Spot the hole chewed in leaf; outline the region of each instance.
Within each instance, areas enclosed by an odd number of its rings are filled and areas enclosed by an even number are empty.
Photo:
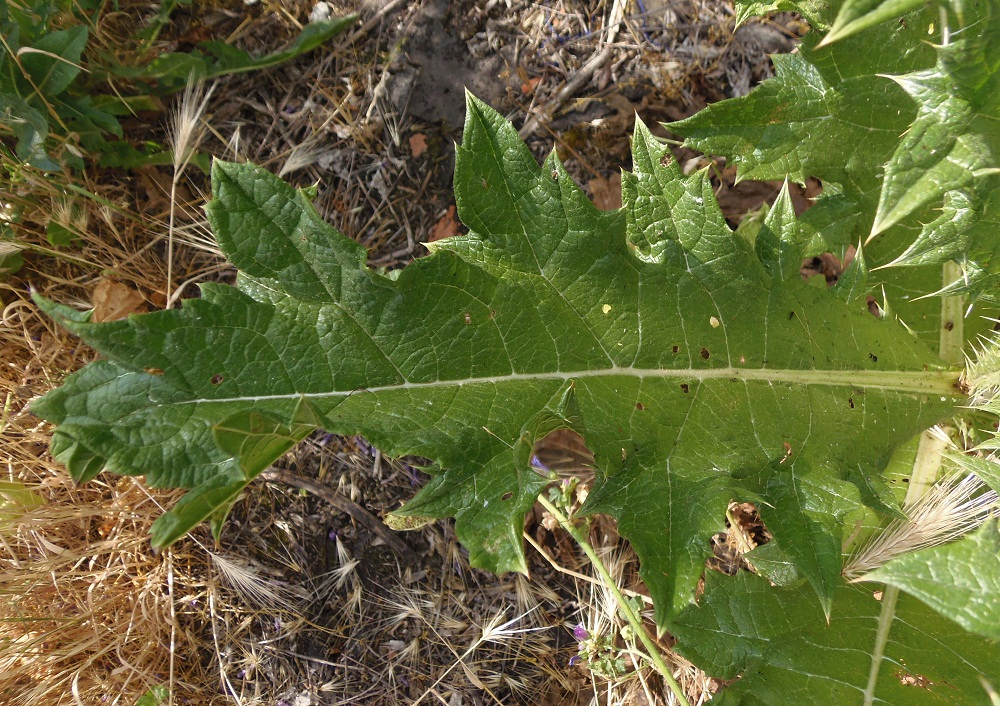
[[[731,502],[726,513],[726,530],[713,535],[710,540],[713,556],[706,561],[707,568],[732,576],[736,575],[741,570],[755,572],[754,567],[743,555],[771,540],[771,534],[764,525],[754,504]]]
[[[565,429],[556,429],[534,444],[531,460],[533,466],[546,472],[553,472],[562,477],[579,477],[583,480],[592,478],[594,458],[592,453],[587,447],[582,436],[573,430]]]

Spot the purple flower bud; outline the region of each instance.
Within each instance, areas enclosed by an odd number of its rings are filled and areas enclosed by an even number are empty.
[[[589,638],[589,634],[582,623],[574,626],[573,631],[573,636],[577,641],[581,641],[585,640]]]
[[[579,663],[581,659],[579,655],[575,655],[570,658],[569,662],[569,666],[574,666]]]

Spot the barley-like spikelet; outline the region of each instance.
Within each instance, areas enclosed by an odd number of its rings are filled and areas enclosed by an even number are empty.
[[[983,493],[984,483],[977,476],[957,474],[940,481],[911,505],[903,508],[907,520],[895,520],[854,555],[845,567],[843,573],[848,580],[856,580],[871,571],[904,554],[942,544],[962,536],[982,524],[997,505],[997,492],[990,490]]]

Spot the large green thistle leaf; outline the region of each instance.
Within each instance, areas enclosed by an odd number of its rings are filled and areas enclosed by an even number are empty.
[[[932,345],[940,327],[938,301],[918,298],[931,292],[969,293],[984,306],[996,306],[1000,274],[1000,230],[996,230],[1000,157],[1000,65],[995,48],[1000,34],[1000,2],[993,0],[955,1],[949,15],[930,7],[873,27],[869,19],[907,10],[908,3],[846,2],[840,8],[836,29],[823,40],[820,32],[807,35],[797,53],[773,57],[776,75],[746,96],[723,101],[668,127],[686,137],[686,145],[709,153],[723,155],[737,165],[740,179],[822,179],[824,192],[802,219],[815,234],[814,249],[838,252],[851,242],[870,241],[866,253],[872,266],[910,265],[908,272],[883,268],[871,281],[885,292],[885,305]],[[996,311],[975,311],[965,332],[970,342],[982,330],[980,313],[995,316]],[[962,277],[943,281],[939,265],[952,259],[962,267]],[[929,42],[949,35],[949,44],[936,48]],[[951,34],[941,26],[946,17]]]
[[[803,183],[809,176],[822,180],[826,191],[835,191],[838,199],[851,205],[858,218],[853,235],[867,237],[879,198],[883,167],[899,144],[900,137],[916,117],[916,106],[904,89],[886,77],[933,68],[935,50],[926,43],[928,27],[938,19],[935,12],[926,11],[909,17],[905,23],[881,25],[826,48],[816,48],[821,36],[810,32],[795,53],[772,56],[776,75],[745,96],[722,101],[667,127],[685,137],[687,145],[707,153],[723,155],[737,166],[739,179],[791,179]],[[858,237],[847,237],[846,242],[857,242]]]
[[[838,706],[845,704],[884,704],[916,706],[946,704],[956,706],[989,704],[984,684],[1000,685],[1000,649],[995,642],[967,632],[913,598],[901,594],[882,654],[872,657],[878,638],[882,605],[875,591],[846,586],[839,589],[830,621],[814,605],[811,595],[800,587],[774,588],[761,578],[745,573],[731,579],[712,572],[706,575],[705,596],[700,606],[685,610],[672,627],[682,653],[713,674],[725,678],[742,677],[721,693],[720,704],[780,706],[806,704]]]
[[[686,177],[642,124],[633,140],[634,172],[623,175],[623,209],[599,213],[552,155],[540,168],[509,122],[471,97],[455,178],[459,214],[471,233],[434,243],[433,253],[390,277],[365,268],[365,251],[324,224],[305,196],[256,166],[215,163],[209,217],[220,246],[240,272],[235,287],[208,284],[181,308],[94,325],[85,314],[39,299],[42,308],[105,355],[32,405],[36,413],[58,425],[52,450],[79,480],[105,469],[146,476],[150,484],[194,487],[154,528],[154,543],[167,545],[206,517],[217,521],[234,498],[261,469],[314,428],[365,436],[389,454],[416,454],[435,461],[434,477],[400,513],[428,517],[452,516],[474,564],[497,571],[525,569],[521,538],[523,517],[547,482],[529,464],[533,444],[555,427],[581,432],[596,458],[596,479],[585,510],[612,514],[639,554],[661,623],[693,601],[712,534],[722,528],[730,499],[759,500],[766,524],[829,612],[841,569],[842,517],[862,501],[881,507],[879,470],[894,448],[950,412],[963,396],[955,387],[958,376],[894,320],[875,318],[854,286],[829,291],[806,285],[798,274],[804,235],[783,193],[753,245],[727,228],[705,173]]]

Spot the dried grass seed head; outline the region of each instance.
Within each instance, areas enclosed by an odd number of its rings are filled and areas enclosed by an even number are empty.
[[[984,490],[985,484],[975,475],[956,474],[937,483],[911,505],[902,509],[907,520],[894,520],[881,532],[872,537],[849,561],[843,571],[844,576],[853,581],[862,580],[864,575],[907,553],[940,545],[960,537],[981,525],[997,507],[998,498],[994,490]]]

